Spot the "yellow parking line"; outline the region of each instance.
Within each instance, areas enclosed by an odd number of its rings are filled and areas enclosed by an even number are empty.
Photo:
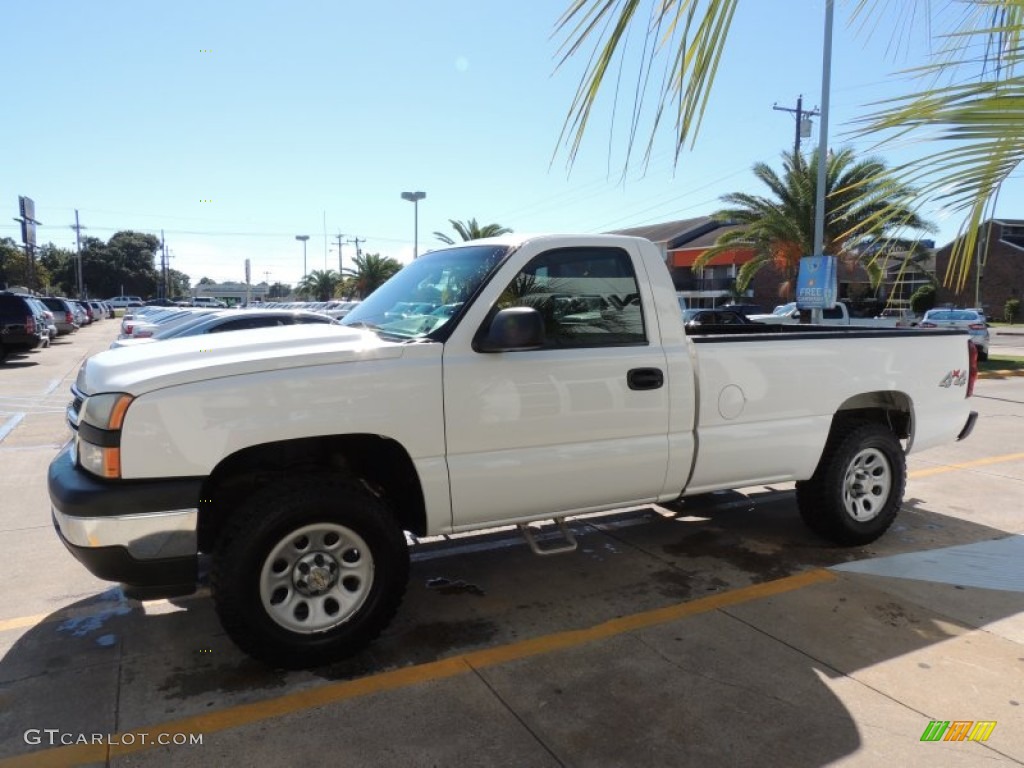
[[[16,629],[31,627],[35,626],[48,620],[53,621],[52,614],[39,614],[34,616],[19,617],[6,620],[0,620],[0,632]]]
[[[1022,460],[1024,460],[1024,453],[1017,453],[990,457],[954,464],[913,471],[908,473],[908,477],[913,479],[925,477],[963,469],[967,469],[999,463]]]
[[[106,761],[112,758],[156,747],[158,734],[208,734],[239,727],[361,696],[379,693],[468,673],[473,670],[577,646],[723,608],[835,580],[837,576],[825,570],[815,570],[769,582],[750,586],[680,604],[610,620],[589,628],[562,632],[463,654],[450,658],[386,672],[354,680],[328,684],[258,702],[226,708],[130,731],[134,743],[107,746],[86,744],[56,747],[0,760],[0,768],[64,766]],[[118,734],[109,741],[119,742]]]

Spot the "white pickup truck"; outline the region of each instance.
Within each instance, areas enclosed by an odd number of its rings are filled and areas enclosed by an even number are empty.
[[[344,326],[299,326],[178,339],[102,352],[83,363],[67,414],[73,437],[50,465],[49,490],[55,527],[68,548],[94,575],[127,584],[133,596],[158,596],[195,589],[199,553],[210,555],[213,599],[224,628],[242,649],[272,665],[303,668],[356,653],[388,624],[404,595],[409,565],[406,531],[414,537],[556,520],[567,537],[561,549],[573,549],[565,517],[757,484],[796,481],[798,512],[814,532],[843,545],[865,544],[883,534],[896,516],[905,489],[905,454],[967,437],[976,419],[968,406],[976,372],[966,333],[750,326],[751,332],[687,336],[669,272],[650,241],[620,236],[508,236],[433,251],[410,264],[344,317]]]
[[[833,308],[823,310],[822,325],[835,326],[854,326],[864,328],[893,328],[900,327],[900,318],[894,315],[887,315],[871,318],[863,318],[851,317],[845,303],[839,302]],[[801,311],[797,308],[796,301],[778,306],[771,314],[760,314],[750,315],[749,319],[759,322],[772,325],[789,324],[801,324]]]

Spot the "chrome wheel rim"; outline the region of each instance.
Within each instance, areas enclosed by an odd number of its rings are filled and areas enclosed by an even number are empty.
[[[292,531],[273,547],[264,562],[260,577],[260,595],[263,608],[275,623],[292,632],[309,634],[327,631],[349,620],[365,602],[373,583],[374,565],[370,549],[359,535],[347,527],[332,523],[317,523]]]
[[[858,452],[848,466],[843,485],[843,506],[848,515],[857,522],[868,522],[880,514],[889,497],[893,482],[893,472],[889,461],[883,452],[875,448],[869,448]]]

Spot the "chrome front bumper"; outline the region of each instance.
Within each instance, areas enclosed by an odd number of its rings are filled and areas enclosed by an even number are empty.
[[[54,522],[67,543],[81,548],[122,547],[136,560],[150,560],[195,555],[197,551],[198,509],[186,509],[152,513],[86,518],[67,515],[54,507],[52,511]]]

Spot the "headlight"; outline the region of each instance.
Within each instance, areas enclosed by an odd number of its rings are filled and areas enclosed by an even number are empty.
[[[86,399],[83,408],[82,420],[94,427],[106,430],[119,430],[122,425],[125,413],[133,398],[129,394],[117,393],[90,396]]]
[[[80,466],[93,474],[104,478],[115,479],[121,477],[120,447],[121,429],[127,410],[133,399],[130,395],[122,393],[109,393],[86,397],[82,406],[78,423],[78,458]]]

